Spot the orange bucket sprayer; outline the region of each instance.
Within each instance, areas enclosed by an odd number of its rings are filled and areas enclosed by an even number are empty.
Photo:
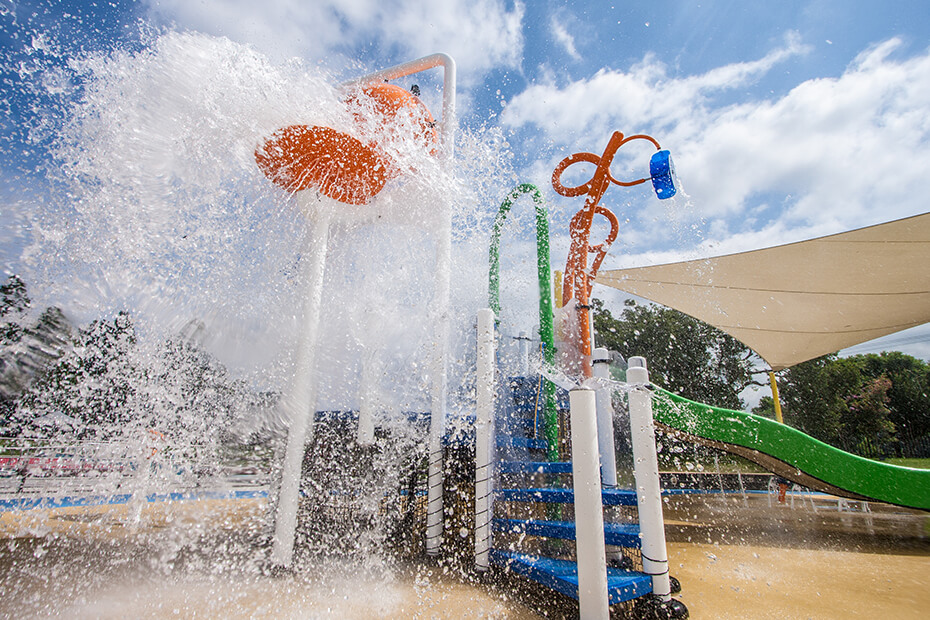
[[[401,171],[388,155],[374,142],[366,143],[351,135],[324,126],[291,125],[278,130],[255,151],[256,162],[264,174],[275,184],[292,193],[314,187],[322,194],[342,203],[356,205],[366,204],[382,190],[387,181],[399,175]],[[403,125],[403,114],[412,117],[415,137],[424,141],[424,146],[432,146],[436,141],[433,117],[419,99],[401,87],[385,83],[376,83],[360,88],[360,95],[371,99],[374,118],[370,119],[362,114],[363,104],[360,97],[354,94],[345,100],[361,130],[369,125],[378,131],[389,130],[395,125]]]

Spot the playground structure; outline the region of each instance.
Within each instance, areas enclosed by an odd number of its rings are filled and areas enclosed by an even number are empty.
[[[467,557],[478,573],[502,571],[524,576],[570,598],[578,598],[582,617],[606,617],[612,604],[639,600],[659,614],[679,615],[685,612],[671,600],[676,584],[669,576],[652,417],[694,439],[757,455],[771,466],[804,469],[806,482],[824,480],[858,495],[920,507],[928,494],[917,476],[908,475],[905,492],[880,494],[904,480],[898,468],[884,469],[877,485],[865,485],[876,469],[860,469],[853,480],[834,475],[849,464],[841,457],[820,463],[824,450],[802,439],[784,441],[791,429],[677,399],[650,385],[645,360],[632,358],[625,385],[609,381],[607,352],[593,348],[589,310],[591,290],[600,266],[619,229],[616,216],[599,202],[610,184],[627,187],[651,181],[659,199],[676,194],[670,155],[651,137],[616,133],[601,156],[583,152],[564,159],[553,174],[553,188],[565,197],[586,195],[585,205],[572,220],[572,246],[558,310],[554,311],[548,249],[548,216],[540,190],[523,184],[507,195],[494,223],[490,255],[489,309],[478,311],[474,421],[464,415],[465,433],[453,438],[447,424],[447,356],[451,237],[448,207],[440,202],[432,288],[435,321],[429,324],[435,349],[429,370],[430,411],[410,422],[428,421],[428,439],[424,509],[410,528],[425,532],[419,541],[427,555],[444,561],[462,536],[473,546]],[[280,483],[270,494],[276,497],[272,565],[291,567],[301,504],[322,499],[300,497],[307,464],[307,446],[316,435],[334,436],[364,452],[383,442],[371,380],[376,368],[366,356],[361,362],[357,419],[348,416],[314,427],[314,421],[328,418],[315,410],[319,386],[321,316],[326,316],[324,283],[332,224],[364,217],[391,181],[411,172],[411,166],[378,141],[380,128],[409,136],[419,149],[449,167],[454,135],[455,66],[450,57],[434,55],[343,84],[344,103],[355,124],[348,133],[324,126],[288,125],[274,132],[255,152],[255,162],[273,184],[294,196],[293,202],[308,217],[310,234],[299,263],[305,286],[296,370],[279,406],[290,421]],[[515,369],[498,360],[500,297],[499,239],[508,212],[524,194],[533,199],[536,214],[539,297],[540,355],[530,357],[531,338],[522,339],[524,359]],[[636,489],[618,488],[613,439],[611,392],[626,393],[633,437]],[[384,81],[439,66],[443,68],[443,108],[438,132],[429,111],[413,94]],[[610,163],[619,148],[633,140],[646,141],[657,149],[650,162],[650,177],[620,182],[610,174]],[[460,506],[450,504],[448,490],[468,485],[443,483],[443,475],[470,458],[474,449],[474,497],[465,496],[468,534],[459,534]],[[590,181],[572,188],[561,184],[562,174],[577,162],[596,165]],[[588,241],[595,216],[607,218],[611,231],[599,245]],[[564,389],[556,389],[557,355],[569,352]],[[409,488],[403,501],[420,505],[419,489]],[[460,462],[450,462],[450,445],[456,441]],[[331,452],[324,457],[350,459],[356,454]],[[553,314],[560,314],[561,341],[557,338]]]
[[[292,562],[298,515],[300,476],[308,434],[312,436],[316,393],[314,370],[329,222],[355,207],[364,208],[401,169],[372,137],[367,142],[328,127],[295,125],[278,130],[256,150],[255,161],[272,183],[297,195],[300,207],[313,223],[304,280],[307,288],[296,375],[281,401],[290,423],[275,517],[272,563],[286,568]],[[643,461],[652,463],[654,472],[641,474],[640,485],[650,490],[653,501],[640,506],[640,522],[646,522],[640,571],[633,570],[627,559],[611,571],[609,586],[600,489],[601,455],[613,450],[598,449],[599,429],[594,417],[598,401],[609,430],[599,438],[612,437],[608,395],[603,388],[599,399],[589,386],[570,391],[572,418],[572,462],[559,462],[557,406],[554,384],[541,380],[545,435],[544,450],[553,472],[573,468],[575,517],[590,521],[578,529],[578,563],[556,559],[544,575],[560,577],[549,586],[579,599],[582,617],[607,617],[609,602],[623,602],[655,592],[660,608],[685,614],[683,606],[673,607],[664,542],[654,436],[651,424],[641,425],[649,432],[635,448]],[[598,203],[610,183],[626,186],[644,183],[648,178],[624,183],[611,177],[609,165],[618,148],[632,140],[645,139],[654,144],[661,155],[652,165],[654,187],[660,196],[674,194],[670,159],[653,138],[615,133],[602,158],[583,153],[564,160],[553,176],[554,187],[568,197],[588,193],[585,207],[572,221],[573,246],[564,290],[580,312],[583,336],[573,347],[580,352],[583,376],[590,377],[590,325],[586,306],[595,274],[619,228],[614,215]],[[437,55],[370,75],[343,86],[361,134],[370,128],[414,132],[424,148],[433,149],[432,117],[416,97],[384,81],[438,66],[445,68],[441,155],[451,161],[454,94],[454,64],[448,56]],[[478,570],[486,570],[491,560],[512,569],[517,556],[502,559],[501,552],[490,548],[493,507],[491,452],[494,422],[494,352],[487,349],[488,313],[479,317],[479,380],[476,425],[475,557]],[[445,343],[448,327],[439,323],[436,338],[440,350],[435,358],[430,419],[425,548],[428,557],[439,555],[443,526],[442,439],[445,410]],[[540,326],[544,364],[553,369],[555,349],[549,268],[547,215],[538,189],[521,185],[505,200],[495,224],[491,252],[490,305],[497,306],[497,251],[501,227],[513,201],[522,193],[532,193],[537,207],[537,237],[540,295]],[[591,182],[567,189],[558,180],[567,167],[579,161],[596,162],[597,170]],[[434,299],[441,307],[448,304],[448,243],[441,242]],[[595,214],[606,216],[613,226],[607,240],[594,247],[587,240]],[[370,444],[374,435],[370,411],[359,410],[357,443]],[[614,490],[613,501],[634,506],[636,492]],[[366,98],[374,102],[367,117],[358,102]],[[640,399],[638,409],[646,421],[649,401]],[[631,530],[624,535],[625,544],[639,548]],[[524,566],[535,565],[530,575],[539,573],[539,562],[520,562]],[[534,440],[517,441],[524,448],[533,449]],[[590,269],[586,263],[590,252],[596,253]],[[447,240],[451,232],[444,227],[439,233]]]
[[[854,500],[877,501],[910,508],[930,510],[930,471],[897,466],[853,455],[823,443],[797,430],[773,420],[743,412],[713,407],[688,400],[654,386],[655,420],[670,432],[690,441],[725,450],[755,462],[781,477],[807,488]]]
[[[606,350],[594,350],[589,298],[600,266],[619,231],[617,216],[600,202],[609,185],[630,187],[650,181],[659,200],[677,193],[670,154],[651,136],[613,133],[602,155],[578,153],[561,160],[552,174],[553,190],[565,197],[585,196],[585,204],[570,221],[571,246],[558,300],[561,341],[556,336],[549,257],[548,216],[540,190],[529,184],[518,185],[503,201],[493,226],[489,257],[489,308],[478,314],[474,454],[473,545],[475,569],[482,573],[495,567],[529,578],[578,601],[581,617],[607,618],[610,605],[644,599],[654,612],[669,617],[685,617],[688,610],[671,596],[678,585],[669,577],[653,419],[690,440],[734,451],[804,486],[857,499],[875,499],[923,509],[930,508],[927,477],[919,472],[864,461],[823,445],[778,423],[691,403],[650,385],[644,359],[631,357],[626,384],[633,449],[635,489],[617,489],[612,403]],[[366,142],[326,127],[291,126],[278,131],[256,152],[256,162],[272,182],[298,195],[302,208],[313,221],[305,314],[297,375],[283,402],[292,417],[275,522],[273,563],[287,567],[291,562],[297,519],[299,478],[307,435],[312,432],[314,344],[318,322],[328,223],[333,211],[318,204],[365,206],[402,170],[373,138]],[[498,364],[496,347],[500,298],[500,235],[513,204],[524,194],[534,199],[539,297],[538,372],[520,375]],[[383,81],[442,65],[445,72],[440,154],[450,163],[454,112],[454,63],[445,55],[435,55],[344,84],[360,132],[394,124],[415,135],[422,148],[436,152],[432,117],[414,95]],[[439,350],[433,367],[424,552],[430,557],[441,556],[444,518],[442,478],[446,381],[445,342],[449,328],[441,320],[435,332]],[[624,182],[611,175],[610,166],[619,149],[634,140],[654,145],[649,177]],[[434,300],[448,305],[450,232],[442,228]],[[357,444],[370,445],[374,440],[373,414],[364,396],[358,416]],[[596,167],[589,181],[570,187],[562,183],[563,173],[579,162]],[[599,244],[588,241],[596,215],[605,218],[610,230]],[[548,375],[559,370],[577,383],[561,395]],[[374,116],[365,117],[358,102],[366,97],[374,101]],[[560,411],[569,413],[571,433],[559,423]],[[532,368],[526,346],[520,369]],[[557,542],[575,539],[574,550]],[[613,519],[604,523],[605,506]]]
[[[607,618],[610,605],[642,599],[658,617],[687,617],[687,609],[670,595],[680,587],[669,577],[651,400],[643,386],[649,382],[644,358],[632,358],[627,380],[638,386],[629,390],[630,427],[633,432],[636,490],[617,489],[611,397],[604,349],[592,351],[593,336],[589,311],[590,292],[599,267],[620,230],[616,215],[599,203],[610,183],[625,187],[645,183],[650,177],[627,182],[615,180],[609,167],[619,148],[633,140],[647,140],[658,149],[650,164],[654,189],[661,199],[675,195],[671,157],[651,136],[613,134],[602,156],[582,152],[563,159],[553,172],[552,185],[559,194],[570,197],[587,194],[585,205],[571,220],[572,241],[561,298],[563,347],[574,353],[562,370],[582,381],[567,393],[571,433],[567,460],[559,461],[558,438],[566,434],[553,411],[555,386],[543,377],[546,368],[552,369],[555,357],[549,268],[547,216],[539,189],[524,183],[505,198],[494,225],[490,250],[489,309],[479,312],[475,458],[475,567],[482,572],[494,564],[578,600],[581,618]],[[499,235],[515,197],[530,194],[535,202],[539,293],[539,337],[541,349],[539,378],[512,376],[496,365],[496,315],[499,311]],[[596,165],[592,179],[575,187],[565,187],[560,179],[568,167],[580,161]],[[602,243],[593,246],[589,240],[595,214],[606,218],[611,228]],[[604,506],[620,510],[619,521],[605,523]],[[575,540],[574,553],[567,553],[551,541]],[[571,505],[574,521],[561,519],[561,505]],[[544,520],[534,505],[548,506]],[[565,475],[571,474],[571,489],[564,486]],[[492,489],[494,470],[501,488]],[[520,550],[528,536],[530,553]],[[534,436],[541,423],[544,439]],[[504,540],[496,544],[492,531]],[[547,460],[534,458],[541,451]],[[501,381],[494,377],[504,371]]]
[[[256,162],[273,182],[289,192],[296,192],[302,209],[313,222],[304,277],[306,287],[303,329],[298,350],[297,372],[283,400],[290,422],[280,495],[278,500],[272,561],[279,566],[289,566],[292,560],[297,518],[300,473],[308,434],[312,435],[317,388],[314,375],[315,355],[321,310],[329,224],[334,206],[339,217],[353,217],[341,208],[341,204],[364,205],[382,189],[387,179],[398,174],[393,161],[375,145],[366,145],[354,137],[326,127],[291,126],[278,131],[255,152]],[[440,125],[441,155],[448,163],[453,156],[455,112],[455,62],[446,54],[436,54],[377,72],[342,85],[352,103],[366,97],[373,101],[375,126],[394,124],[405,115],[412,115],[418,139],[431,143],[434,137],[430,113],[411,94],[384,82],[437,67],[444,70],[442,117]],[[442,417],[434,414],[431,418],[429,458],[427,553],[437,555],[442,531]],[[446,206],[443,212],[437,249],[434,302],[445,316],[449,298],[451,241],[451,217]],[[432,376],[432,411],[441,412],[446,410],[446,346],[448,327],[445,319],[437,321],[436,346]],[[360,441],[370,441],[370,410],[360,413]],[[364,120],[356,107],[355,114],[361,126]],[[329,199],[329,210],[323,206],[324,197]]]

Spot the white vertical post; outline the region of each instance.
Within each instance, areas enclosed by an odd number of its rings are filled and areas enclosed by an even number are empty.
[[[431,413],[429,435],[429,458],[428,473],[426,549],[428,556],[438,555],[441,545],[443,525],[443,474],[442,441],[447,391],[446,361],[448,353],[448,321],[451,273],[451,205],[444,203],[441,208],[436,261],[436,277],[433,303],[436,327],[431,382]],[[440,124],[444,163],[451,164],[454,153],[454,140],[457,120],[455,115],[457,74],[455,61],[445,53],[438,53],[378,71],[342,84],[343,90],[369,83],[390,80],[438,67],[443,67],[443,92],[442,117]]]
[[[374,441],[374,411],[376,407],[376,390],[377,368],[376,360],[377,352],[376,348],[371,351],[363,351],[361,359],[361,365],[359,393],[359,411],[357,435],[357,444],[364,446],[372,445]]]
[[[527,377],[530,373],[530,339],[528,335],[525,331],[521,331],[516,339],[518,344],[517,348],[518,352],[517,367],[517,374],[522,377]]]
[[[489,553],[491,542],[492,494],[492,448],[495,372],[494,314],[491,309],[483,309],[478,311],[477,332],[476,404],[475,509],[475,565],[477,570],[486,571],[489,567]]]
[[[437,242],[434,295],[433,300],[435,329],[434,338],[434,355],[432,368],[431,409],[429,435],[429,453],[427,503],[426,551],[429,556],[438,556],[442,542],[443,524],[443,463],[442,440],[447,399],[447,385],[446,364],[448,349],[451,273],[451,204],[445,203],[440,206],[441,210]]]
[[[614,488],[617,484],[616,456],[614,446],[613,410],[611,399],[611,389],[606,385],[600,385],[596,390],[597,424],[598,444],[600,456],[601,475],[602,485]],[[592,370],[594,378],[609,379],[609,354],[606,348],[595,348],[592,357]]]
[[[641,535],[641,550],[644,572],[652,576],[653,593],[666,602],[671,599],[667,551],[664,526],[654,424],[652,410],[652,395],[646,387],[649,382],[646,360],[641,357],[631,357],[627,373],[627,381],[630,385],[629,404],[635,479],[638,502],[638,510]]]
[[[317,387],[314,371],[322,302],[322,290],[329,231],[329,215],[325,209],[318,209],[314,217],[307,252],[303,257],[302,280],[306,289],[304,304],[303,323],[299,339],[295,373],[280,403],[289,422],[287,440],[275,520],[275,528],[271,560],[274,565],[288,567],[292,560],[298,508],[300,477],[306,441],[312,430]],[[308,213],[312,208],[307,203],[311,199],[303,192],[298,195]]]
[[[584,619],[609,619],[609,610],[603,513],[599,467],[596,419],[596,401],[594,391],[588,388],[575,388],[569,392],[570,404],[571,438],[577,562],[579,587],[578,592],[580,617]]]

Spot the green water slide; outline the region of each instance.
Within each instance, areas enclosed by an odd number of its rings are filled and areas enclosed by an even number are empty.
[[[743,412],[714,407],[688,400],[655,386],[654,415],[656,422],[687,440],[725,450],[753,461],[779,476],[815,490],[853,499],[876,501],[930,511],[930,471],[891,465],[853,455],[821,442],[795,429],[770,419]]]

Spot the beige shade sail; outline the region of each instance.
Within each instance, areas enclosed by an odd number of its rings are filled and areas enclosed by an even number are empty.
[[[816,239],[732,255],[654,266],[600,272],[595,281],[673,308],[722,329],[754,350],[776,371],[804,361],[889,334],[930,322],[930,213]]]

